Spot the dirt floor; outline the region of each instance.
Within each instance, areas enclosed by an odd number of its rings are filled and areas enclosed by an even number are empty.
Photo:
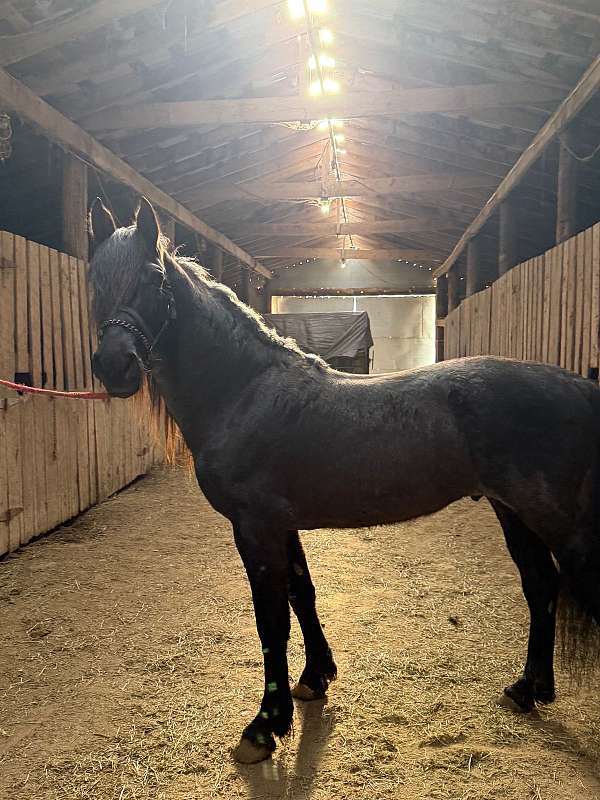
[[[488,506],[464,501],[432,517],[387,528],[311,533],[303,536],[318,593],[319,606],[341,674],[325,701],[297,707],[294,735],[280,745],[273,760],[251,767],[235,765],[229,751],[256,710],[262,681],[259,644],[255,633],[249,590],[226,522],[210,509],[189,477],[176,470],[156,473],[76,521],[0,563],[0,799],[47,800],[58,798],[203,800],[210,798],[349,800],[356,798],[458,798],[534,800],[600,798],[600,706],[597,680],[585,690],[570,689],[559,672],[560,700],[537,715],[518,716],[494,705],[498,690],[518,673],[524,653],[526,613],[516,572],[506,553],[498,526]],[[298,676],[303,662],[298,627],[292,626],[291,675]]]

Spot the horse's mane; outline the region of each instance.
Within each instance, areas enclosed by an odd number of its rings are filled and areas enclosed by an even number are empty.
[[[230,288],[215,281],[196,259],[183,256],[171,244],[167,237],[161,234],[159,241],[159,252],[170,282],[185,281],[192,299],[209,323],[226,327],[228,344],[243,356],[253,357],[267,363],[284,364],[303,362],[310,367],[322,370],[327,365],[320,357],[303,353],[294,340],[285,338],[267,326],[259,314],[241,301]],[[144,264],[148,262],[148,256],[142,239],[136,232],[136,225],[118,229],[100,246],[91,261],[89,276],[92,289],[92,314],[96,324],[111,317],[118,308],[130,304],[137,292]],[[151,425],[159,440],[165,443],[167,461],[173,461],[186,452],[181,434],[175,422],[170,416],[150,374],[136,398],[146,412],[150,409]]]

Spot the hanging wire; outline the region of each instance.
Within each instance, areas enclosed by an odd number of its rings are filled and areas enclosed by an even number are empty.
[[[322,66],[320,62],[318,49],[316,45],[314,29],[312,21],[312,16],[308,6],[308,0],[303,0],[303,3],[307,25],[307,31],[308,39],[312,54],[315,60],[315,64],[322,95],[325,96],[325,89],[323,71]],[[327,118],[329,138],[331,145],[333,158],[332,159],[337,181],[341,183],[341,173],[334,130],[331,120]],[[340,197],[341,207],[345,224],[349,221],[344,197]],[[349,237],[351,249],[355,247],[351,233]]]
[[[574,150],[570,147],[563,132],[559,136],[559,140],[562,146],[569,154],[572,157],[579,162],[583,163],[587,163],[593,160],[600,152],[600,143],[596,146],[592,153],[586,156],[581,156],[574,152]]]

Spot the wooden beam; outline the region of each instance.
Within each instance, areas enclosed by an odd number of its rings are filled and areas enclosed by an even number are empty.
[[[7,0],[3,0],[0,3],[0,19],[6,19],[17,33],[23,33],[29,31],[32,26],[31,24],[19,10],[14,7],[12,3]]]
[[[487,188],[496,185],[497,181],[489,176],[474,174],[423,174],[414,175],[344,180],[278,182],[259,180],[236,184],[217,182],[213,186],[206,185],[201,192],[183,194],[181,198],[193,208],[200,209],[235,200],[266,202],[281,200],[300,200],[345,197],[366,197],[374,195],[414,194],[451,192],[474,188]]]
[[[292,288],[278,289],[276,285],[273,287],[269,284],[273,297],[300,296],[352,296],[363,295],[368,296],[391,295],[401,295],[408,296],[416,294],[433,294],[433,290],[431,286],[413,286],[409,292],[404,285],[401,289],[388,286],[382,287],[373,286],[373,287],[342,288],[336,287],[326,288],[306,288],[302,287],[298,288]]]
[[[520,259],[519,240],[519,223],[518,210],[515,198],[509,198],[500,205],[499,243],[498,256],[498,275],[501,276],[518,264]]]
[[[539,6],[542,6],[553,12],[576,17],[593,21],[594,22],[600,22],[600,12],[596,11],[588,11],[575,8],[569,5],[562,0],[558,1],[559,0],[531,0],[529,1]]]
[[[37,30],[10,36],[0,36],[0,66],[5,66],[25,59],[78,38],[108,24],[112,24],[115,20],[138,13],[160,4],[161,0],[101,0],[82,10],[69,16],[61,17],[58,21],[42,26]]]
[[[398,260],[425,263],[437,260],[431,253],[423,250],[395,249],[375,249],[369,250],[349,249],[338,249],[334,247],[306,247],[281,247],[261,255],[261,259],[286,259],[290,260],[329,259],[336,259],[382,261]]]
[[[78,158],[67,152],[63,156],[62,189],[62,247],[65,252],[80,259],[87,260],[88,256],[88,227],[87,223],[88,203],[88,166]]]
[[[573,90],[538,133],[528,148],[513,167],[478,215],[465,232],[446,261],[434,272],[434,277],[444,274],[449,270],[459,257],[468,243],[478,232],[519,183],[530,168],[540,157],[547,147],[569,124],[581,111],[600,89],[600,56],[598,56]]]
[[[363,222],[335,223],[327,222],[268,223],[238,226],[234,228],[240,237],[247,236],[282,236],[286,237],[303,236],[356,235],[391,234],[410,232],[425,232],[438,229],[453,228],[458,225],[457,218],[441,214],[427,217],[420,217],[404,219]]]
[[[223,278],[223,252],[220,248],[214,247],[213,250],[213,255],[211,269],[212,274],[216,281],[222,282]]]
[[[571,153],[571,148],[575,143],[575,138],[571,129],[567,129],[564,133],[560,144],[557,188],[556,244],[558,244],[570,238],[577,232],[578,182],[579,165],[577,160]]]
[[[4,70],[0,69],[0,104],[12,110],[38,128],[50,139],[81,155],[89,162],[112,178],[131,187],[136,192],[147,197],[151,202],[185,226],[196,232],[246,264],[252,269],[267,278],[272,278],[271,272],[222,234],[210,227],[186,208],[145,178],[70,120],[65,117]]]
[[[500,83],[442,88],[434,87],[378,92],[346,92],[338,96],[313,97],[305,96],[290,96],[155,103],[146,103],[132,106],[122,105],[86,116],[81,122],[86,129],[94,131],[195,127],[208,124],[247,123],[275,123],[295,121],[307,121],[329,117],[348,119],[374,116],[399,117],[406,114],[451,112],[462,113],[476,109],[485,109],[556,100],[564,96],[563,89],[522,82]]]

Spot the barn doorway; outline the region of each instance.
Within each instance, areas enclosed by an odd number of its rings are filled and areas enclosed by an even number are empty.
[[[435,295],[419,294],[418,295],[282,296],[273,296],[273,314],[299,313],[368,312],[374,344],[372,354],[371,373],[384,373],[409,369],[435,363]]]

